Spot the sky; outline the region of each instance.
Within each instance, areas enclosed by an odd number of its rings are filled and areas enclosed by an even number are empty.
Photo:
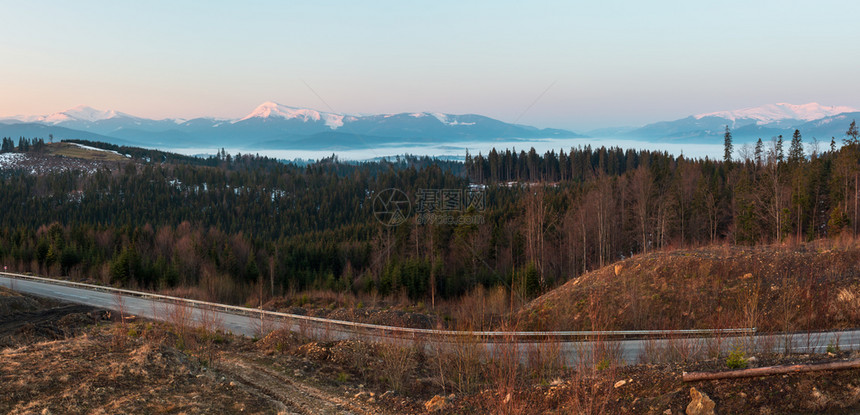
[[[695,114],[781,102],[860,106],[859,1],[720,1],[533,1],[273,1],[0,1],[0,116],[47,114],[84,104],[150,118],[241,117],[265,101],[351,114],[412,112],[477,113],[509,122],[582,131],[607,126],[633,126]]]

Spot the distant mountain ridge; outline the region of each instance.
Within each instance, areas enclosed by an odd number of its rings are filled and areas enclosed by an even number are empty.
[[[149,119],[111,110],[105,111],[83,106],[47,115],[0,117],[0,136],[16,138],[22,136],[47,138],[50,133],[57,139],[84,139],[126,145],[161,148],[228,148],[254,150],[280,149],[341,151],[379,146],[414,145],[522,140],[557,138],[584,138],[588,136],[562,129],[540,128],[504,122],[476,114],[456,115],[430,112],[360,115],[343,114],[289,106],[269,101],[261,104],[244,116],[231,119],[204,117],[189,119]],[[777,103],[762,106],[697,114],[673,121],[660,121],[640,127],[608,128],[592,130],[588,135],[658,142],[721,143],[726,126],[730,127],[737,144],[782,135],[788,137],[798,128],[807,141],[814,137],[824,141],[831,137],[842,138],[851,121],[860,118],[860,110],[847,106],[828,106],[815,103],[799,104]]]
[[[788,120],[797,120],[810,121],[843,113],[852,112],[857,112],[857,109],[845,106],[824,106],[817,103],[811,103],[799,105],[795,105],[787,103],[778,103],[756,107],[730,111],[721,111],[704,114],[694,115],[693,118],[700,119],[706,117],[718,117],[733,120],[754,120],[758,123],[763,124],[768,124]]]
[[[778,103],[736,110],[722,111],[692,115],[678,120],[657,122],[624,133],[625,136],[649,139],[713,142],[724,135],[726,125],[732,130],[733,136],[738,142],[752,141],[758,138],[766,139],[777,135],[790,136],[796,128],[806,137],[816,137],[822,139],[833,137],[842,137],[852,119],[860,117],[860,110],[846,106],[828,106],[812,103],[797,105],[786,103]]]
[[[16,137],[25,133],[53,134],[57,139],[70,138],[97,139],[118,144],[173,148],[202,146],[259,149],[345,149],[381,145],[474,141],[502,139],[577,138],[585,136],[561,129],[544,129],[509,123],[474,114],[458,115],[426,112],[370,115],[349,115],[287,106],[269,101],[258,106],[246,116],[234,119],[201,118],[152,120],[115,111],[104,111],[85,106],[80,106],[61,112],[40,116],[21,116],[0,118],[0,135]]]
[[[94,122],[118,117],[133,118],[137,118],[126,114],[115,111],[102,111],[83,105],[82,105],[63,111],[46,115],[24,116],[5,117],[0,119],[0,121],[17,121],[31,123],[41,123],[54,125],[71,122]]]

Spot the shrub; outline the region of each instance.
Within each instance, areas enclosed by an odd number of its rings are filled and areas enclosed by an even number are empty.
[[[611,361],[607,358],[602,358],[598,363],[596,367],[597,371],[602,371],[611,367]]]
[[[731,369],[745,369],[748,364],[743,351],[737,348],[731,352],[726,360],[727,367]]]
[[[337,374],[336,381],[339,383],[346,383],[349,379],[349,374],[348,374],[345,372],[340,372]]]
[[[387,382],[390,388],[398,392],[404,392],[409,384],[408,380],[415,370],[417,363],[415,350],[403,344],[399,344],[396,342],[393,344],[380,344],[377,349],[380,358],[379,363],[380,363],[379,372],[381,379]]]

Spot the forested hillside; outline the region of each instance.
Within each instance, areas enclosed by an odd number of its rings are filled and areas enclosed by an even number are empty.
[[[506,150],[468,157],[464,163],[409,157],[380,162],[344,163],[334,157],[303,167],[256,156],[219,153],[217,157],[198,159],[155,151],[81,142],[132,156],[127,163],[108,164],[94,173],[63,171],[38,175],[11,167],[0,171],[0,261],[11,269],[153,289],[196,287],[207,299],[243,303],[262,285],[268,294],[315,288],[387,295],[404,293],[416,301],[456,297],[477,286],[512,286],[520,298],[530,298],[583,272],[638,253],[666,248],[724,242],[747,245],[857,234],[860,144],[853,124],[843,143],[820,149],[805,144],[799,132],[791,140],[773,139],[721,160],[691,159],[661,152],[585,147],[545,153]],[[482,220],[423,225],[414,219],[419,195],[428,189],[485,192],[482,208],[445,212],[451,216],[479,216]],[[392,187],[409,196],[414,214],[398,226],[386,226],[374,217],[374,196]],[[52,145],[39,140],[4,140],[2,152],[39,154]]]

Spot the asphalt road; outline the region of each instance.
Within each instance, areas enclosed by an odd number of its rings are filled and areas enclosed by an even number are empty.
[[[103,308],[149,319],[217,328],[239,335],[254,337],[276,328],[286,328],[316,338],[331,340],[354,338],[373,341],[395,341],[420,344],[427,349],[459,347],[464,346],[482,348],[493,354],[512,352],[524,363],[540,355],[563,353],[569,366],[583,360],[589,361],[595,348],[611,351],[613,355],[628,363],[636,363],[652,356],[710,354],[717,350],[724,353],[740,345],[755,342],[757,350],[783,350],[788,346],[793,353],[824,353],[828,347],[837,345],[842,350],[860,350],[860,330],[747,336],[654,338],[595,341],[532,341],[509,343],[484,340],[467,336],[457,339],[408,336],[396,336],[392,330],[358,330],[339,325],[333,322],[282,320],[265,317],[261,320],[260,314],[249,312],[243,315],[232,311],[204,309],[159,300],[119,294],[0,275],[0,285],[22,293]]]

